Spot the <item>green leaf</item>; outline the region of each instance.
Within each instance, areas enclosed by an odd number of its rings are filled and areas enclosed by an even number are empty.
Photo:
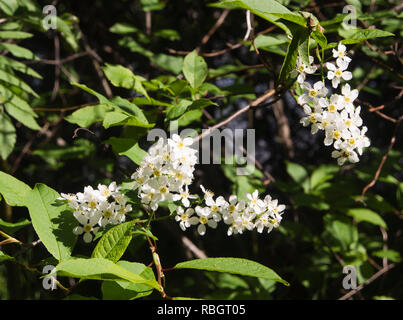
[[[328,214],[323,217],[325,228],[323,236],[326,241],[328,245],[332,246],[336,245],[341,247],[345,252],[351,247],[357,244],[358,240],[358,232],[357,227],[352,224],[350,219],[341,216],[336,216],[333,214]]]
[[[21,31],[0,31],[0,38],[3,39],[24,39],[29,38],[33,36],[33,34]]]
[[[16,10],[18,9],[19,5],[17,0],[4,0],[0,1],[0,9],[6,14],[10,16],[13,16]]]
[[[296,16],[294,19],[296,21],[303,22],[300,18],[301,16],[290,11],[289,9],[278,2],[273,0],[267,0],[263,1],[259,0],[241,0],[237,1],[231,0],[223,0],[217,3],[211,4],[211,6],[222,8],[235,9],[242,9],[249,10],[253,13],[283,29],[287,34],[292,35],[289,27],[290,23],[287,21],[280,21],[280,17],[274,14],[285,14],[283,18],[288,18],[287,20],[293,19],[290,15],[294,15]],[[292,24],[296,24],[292,22]]]
[[[31,51],[23,47],[11,43],[1,42],[0,45],[0,50],[4,50],[8,51],[14,56],[18,58],[33,60],[39,60],[39,58]]]
[[[142,121],[135,116],[131,116],[117,111],[113,111],[111,112],[107,112],[103,121],[103,125],[106,129],[110,127],[117,126],[123,126],[123,125],[140,127],[145,128],[151,128],[156,124],[151,124],[142,122]]]
[[[208,74],[208,68],[206,63],[203,58],[204,57],[199,56],[195,50],[194,50],[186,56],[184,60],[183,67],[183,72],[185,77],[193,88],[197,88],[201,86]]]
[[[34,150],[32,154],[40,156],[43,160],[47,162],[51,165],[56,165],[58,160],[81,159],[89,156],[95,151],[95,147],[93,143],[88,140],[84,139],[76,139],[73,146],[64,146],[62,147],[58,146],[48,145],[41,149]]]
[[[114,105],[115,109],[118,109],[128,113],[135,116],[142,122],[148,125],[148,121],[142,110],[138,106],[131,102],[118,96],[114,97],[111,101]]]
[[[151,57],[150,58],[150,59],[154,64],[163,69],[171,72],[176,75],[178,75],[182,70],[184,59],[181,57],[174,56],[165,54],[158,54]]]
[[[149,280],[144,278],[138,274],[131,272],[107,259],[99,258],[92,258],[88,259],[80,258],[73,258],[59,263],[51,274],[57,273],[57,275],[74,277],[84,279],[117,281],[121,280],[125,280],[135,284],[144,284],[156,289],[159,291],[161,290],[158,284],[155,280]]]
[[[59,262],[70,258],[72,250],[76,242],[77,238],[71,230],[78,224],[67,204],[61,204],[56,201],[60,196],[56,191],[43,184],[36,184],[33,190],[26,194],[26,202],[32,222],[34,228],[41,241],[47,249]]]
[[[35,71],[35,70],[20,62],[11,58],[4,56],[0,56],[0,65],[2,65],[10,67],[17,71],[22,72],[20,73],[26,74],[39,79],[42,79],[43,77]]]
[[[113,33],[120,34],[125,34],[136,33],[140,30],[130,24],[126,23],[116,23],[111,27],[110,27],[109,31]]]
[[[103,300],[131,300],[140,298],[149,295],[153,292],[153,288],[147,285],[143,284],[135,284],[125,281],[118,281],[114,282],[110,281],[104,281],[102,285]],[[119,261],[117,265],[129,271],[139,275],[147,280],[155,280],[154,274],[151,268],[147,267],[143,264],[139,263],[123,261]]]
[[[286,161],[286,168],[287,172],[298,185],[301,185],[305,193],[308,193],[310,188],[309,177],[308,173],[304,167],[298,164],[288,161]]]
[[[13,260],[14,260],[14,258],[4,253],[0,250],[0,263],[4,261]]]
[[[382,227],[386,229],[387,229],[387,226],[385,222],[379,214],[369,209],[365,208],[352,208],[354,209],[350,209],[347,211],[347,215],[351,216],[358,222],[365,221]]]
[[[166,120],[170,120],[175,119],[179,117],[184,113],[185,113],[187,109],[192,103],[192,101],[181,99],[178,104],[169,109],[166,115]]]
[[[12,122],[8,116],[3,112],[0,111],[0,157],[4,160],[6,160],[14,148],[15,143],[17,138],[16,134],[16,130]]]
[[[387,258],[387,259],[397,263],[401,261],[402,260],[401,257],[400,253],[394,250],[390,250],[381,250],[371,253],[375,256],[381,258]]]
[[[292,39],[288,47],[286,57],[285,57],[281,68],[279,77],[279,81],[282,82],[287,79],[290,73],[295,69],[299,48],[306,40],[308,37],[308,31],[300,27],[292,34]]]
[[[349,27],[351,28],[339,28],[338,32],[340,36],[342,36],[345,40],[342,41],[343,44],[352,44],[359,43],[365,40],[374,38],[394,36],[394,34],[389,32],[377,29],[367,29],[353,28]]]
[[[8,234],[13,234],[22,228],[23,228],[26,226],[31,225],[31,221],[25,219],[15,223],[6,222],[0,218],[0,229],[4,231]]]
[[[134,162],[139,165],[140,165],[143,158],[147,153],[147,152],[142,149],[141,149],[136,140],[128,138],[120,138],[112,137],[105,141],[105,143],[112,145],[112,147],[115,153],[119,155],[123,155],[128,157],[129,158]]]
[[[403,209],[403,182],[400,182],[398,185],[396,193],[396,197],[398,204],[399,208]]]
[[[196,269],[209,271],[226,272],[233,274],[235,274],[271,280],[283,283],[284,285],[289,286],[289,283],[281,278],[280,276],[271,269],[259,263],[250,260],[238,258],[207,258],[205,259],[198,259],[182,262],[175,265],[173,269]]]
[[[38,124],[31,112],[29,112],[23,109],[19,108],[15,105],[14,104],[6,103],[5,108],[8,113],[8,114],[27,127],[33,130],[40,130],[41,128]]]
[[[327,47],[327,40],[326,36],[322,33],[318,31],[313,31],[312,34],[311,33],[313,39],[319,44],[321,48],[326,49]]]
[[[105,233],[97,244],[91,256],[93,258],[104,258],[110,260],[115,263],[119,260],[124,253],[130,242],[132,238],[131,230],[136,222],[136,219],[128,222],[123,223],[112,228]]]
[[[0,192],[9,206],[26,206],[25,199],[27,195],[31,190],[29,186],[23,182],[4,172],[0,171]]]
[[[99,100],[100,104],[110,105],[110,102],[106,97],[83,84],[72,82],[71,85],[73,85],[95,96]]]
[[[106,63],[106,65],[102,68],[105,73],[106,77],[110,80],[113,85],[117,87],[122,87],[127,89],[134,90],[142,94],[148,98],[147,92],[141,83],[146,80],[139,76],[134,75],[131,70],[120,65],[112,65]]]
[[[0,69],[0,80],[10,84],[16,86],[29,93],[36,97],[39,97],[28,84],[23,81],[15,76],[4,71]]]
[[[323,183],[333,178],[334,176],[339,170],[338,166],[334,165],[321,165],[316,169],[314,170],[311,176],[310,181],[311,189],[314,189]]]
[[[79,125],[81,127],[88,127],[93,124],[97,122],[103,121],[107,112],[113,108],[109,105],[99,104],[98,105],[85,107],[78,110],[74,112],[70,115],[65,118],[65,120],[71,123]]]

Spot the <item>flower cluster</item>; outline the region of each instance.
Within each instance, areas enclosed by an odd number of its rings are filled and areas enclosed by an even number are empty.
[[[361,106],[356,107],[352,104],[358,96],[358,89],[352,89],[349,84],[343,84],[341,91],[342,95],[335,93],[327,97],[328,91],[321,80],[312,85],[304,81],[299,85],[305,92],[298,97],[298,103],[303,106],[306,116],[299,121],[305,126],[311,125],[311,133],[314,134],[320,130],[325,130],[325,135],[324,144],[327,146],[333,145],[335,150],[332,153],[332,157],[337,159],[338,165],[343,165],[347,160],[353,164],[359,161],[358,154],[361,155],[364,147],[368,147],[371,144],[367,136],[366,138],[367,126],[362,126],[363,122],[360,116]],[[331,80],[333,88],[338,88],[341,79],[348,80],[352,80],[352,73],[346,70],[351,60],[346,54],[346,48],[343,44],[339,43],[337,50],[333,48],[333,57],[336,58],[336,65],[329,63],[325,64],[328,70],[327,79]],[[298,80],[305,79],[305,73],[312,73],[312,66],[305,66],[300,69],[301,61],[297,61],[297,70],[300,74]],[[310,57],[310,62],[313,63],[313,57]]]
[[[70,208],[74,210],[73,214],[80,224],[80,226],[74,227],[73,232],[77,235],[83,234],[84,241],[88,243],[92,241],[93,237],[100,227],[104,227],[109,224],[115,225],[124,222],[126,219],[126,214],[132,210],[131,204],[127,204],[126,197],[120,192],[118,187],[114,181],[108,186],[99,184],[97,189],[94,189],[90,186],[85,187],[83,193],[80,192],[76,194],[67,194],[61,193],[61,198],[58,200],[66,200]]]
[[[141,165],[131,177],[134,181],[133,189],[137,190],[142,203],[148,205],[153,211],[157,210],[160,202],[165,201],[180,201],[186,207],[190,206],[190,199],[197,198],[197,196],[189,194],[188,186],[193,182],[194,167],[197,161],[196,150],[190,147],[193,142],[192,138],[181,139],[179,135],[174,134],[171,139],[167,139],[167,142],[162,138],[149,148],[148,153],[143,159]]]
[[[239,233],[242,234],[244,230],[252,231],[255,227],[260,234],[266,227],[268,233],[274,228],[278,227],[282,219],[283,210],[285,209],[285,205],[279,205],[277,200],[273,200],[268,194],[263,200],[258,198],[258,191],[256,190],[251,194],[246,194],[248,201],[238,200],[237,196],[231,195],[227,202],[221,195],[214,199],[214,193],[201,186],[204,196],[204,202],[205,206],[196,206],[196,209],[190,208],[184,209],[180,206],[177,208],[175,220],[179,222],[180,227],[184,231],[192,225],[197,225],[197,230],[200,235],[205,235],[207,227],[216,228],[218,222],[222,221],[229,227],[227,232],[228,236]]]

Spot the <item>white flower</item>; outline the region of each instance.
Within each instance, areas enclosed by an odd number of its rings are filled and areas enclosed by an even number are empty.
[[[333,158],[337,158],[337,161],[339,165],[343,165],[347,159],[349,161],[352,163],[355,163],[359,161],[357,154],[352,150],[345,149],[341,149],[343,150],[337,151],[338,150],[333,151],[331,155]]]
[[[339,97],[344,105],[344,108],[350,113],[354,112],[354,107],[353,103],[356,98],[357,98],[359,93],[357,89],[351,90],[350,86],[349,84],[345,84],[342,88],[342,95],[344,95]]]
[[[180,227],[184,232],[188,227],[189,229],[190,225],[189,221],[194,212],[194,210],[195,209],[191,208],[186,209],[186,211],[181,207],[179,206],[177,209],[177,215],[175,216],[175,220],[179,222]]]
[[[346,46],[344,45],[340,42],[338,45],[337,50],[336,49],[332,49],[333,57],[338,59],[335,61],[340,61],[348,63],[351,62],[351,58],[347,57],[346,54]]]
[[[181,200],[182,204],[186,207],[190,207],[190,203],[189,199],[195,199],[198,197],[195,195],[191,195],[188,190],[188,185],[187,185],[179,192],[181,193],[173,195],[173,201],[177,201]]]
[[[247,192],[246,196],[249,201],[249,207],[257,213],[261,213],[262,210],[264,206],[264,204],[263,200],[260,199],[258,194],[258,190],[255,190],[252,194],[248,193]]]
[[[344,62],[344,60],[339,60],[335,63],[337,63],[337,69],[335,65],[331,63],[327,63],[326,65],[329,70],[328,72],[327,79],[332,80],[332,84],[333,88],[337,88],[340,82],[341,77],[342,78],[347,81],[352,79],[352,73],[349,71],[344,71],[348,68],[348,63]]]
[[[302,105],[310,101],[312,101],[316,102],[318,98],[326,96],[327,92],[328,92],[327,88],[323,85],[322,81],[317,81],[313,86],[313,88],[308,82],[304,82],[301,84],[301,88],[306,92],[298,98],[298,103]]]
[[[97,223],[99,219],[99,217],[98,216],[94,216],[90,218],[80,212],[78,212],[75,216],[79,221],[82,226],[78,226],[73,229],[73,233],[77,235],[79,235],[84,234],[83,239],[86,243],[90,243],[93,239],[93,235],[95,235],[99,228],[100,227],[94,227]]]
[[[322,121],[322,116],[320,112],[317,111],[320,111],[316,109],[315,112],[312,112],[312,108],[308,105],[305,104],[303,107],[304,111],[307,116],[302,118],[301,117],[300,123],[302,123],[304,127],[305,127],[311,124],[311,133],[314,134],[320,129],[319,123]]]
[[[195,209],[196,213],[199,217],[192,217],[188,220],[191,225],[195,225],[199,224],[197,230],[199,234],[203,236],[206,232],[206,225],[207,225],[212,228],[216,228],[217,226],[217,222],[212,218],[212,214],[209,208],[197,206]]]
[[[312,74],[316,71],[317,67],[316,66],[312,66],[314,59],[312,56],[309,56],[309,61],[310,65],[308,66],[303,62],[301,57],[297,57],[297,64],[296,68],[292,74],[294,78],[298,73],[297,82],[301,84],[305,81],[306,75],[307,74]]]

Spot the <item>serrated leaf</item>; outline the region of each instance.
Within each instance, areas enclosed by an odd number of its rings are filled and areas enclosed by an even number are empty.
[[[208,68],[206,63],[203,58],[204,57],[199,56],[195,50],[194,50],[186,56],[183,63],[183,72],[185,77],[193,88],[197,88],[201,86],[208,74]]]
[[[4,160],[6,160],[14,148],[15,143],[17,138],[16,134],[16,130],[12,122],[9,117],[4,113],[6,112],[0,112],[0,157]]]
[[[133,220],[128,222],[123,223],[112,228],[104,234],[100,240],[97,244],[91,256],[93,258],[104,258],[110,260],[115,263],[119,260],[124,253],[130,242],[132,238],[132,233],[131,231],[137,220]]]
[[[387,229],[387,226],[385,222],[379,214],[369,209],[365,208],[352,208],[354,209],[349,209],[346,214],[352,217],[358,222],[365,221],[382,227],[386,229]]]
[[[225,272],[247,276],[266,279],[276,281],[282,283],[287,286],[289,286],[289,283],[281,278],[278,274],[271,269],[259,263],[250,260],[238,258],[207,258],[205,259],[198,259],[182,262],[175,265],[173,269],[194,269],[210,271]]]
[[[78,224],[67,204],[57,204],[57,198],[61,197],[56,191],[43,184],[36,184],[33,190],[27,193],[25,200],[27,206],[31,217],[32,224],[41,241],[52,255],[59,261],[68,260],[70,257],[77,238],[71,230]]]
[[[115,264],[109,260],[101,258],[92,258],[88,259],[80,258],[73,258],[59,263],[51,274],[74,277],[82,279],[103,280],[116,281],[125,280],[135,284],[144,284],[156,289],[159,291],[161,290],[158,284],[155,280],[149,280],[145,279],[139,275],[127,270],[119,265]]]

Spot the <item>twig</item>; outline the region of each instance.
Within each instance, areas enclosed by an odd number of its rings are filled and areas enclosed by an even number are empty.
[[[257,106],[269,98],[276,94],[277,91],[274,89],[270,89],[264,94],[262,96],[255,100],[251,103],[239,110],[232,115],[230,116],[226,119],[211,127],[206,130],[201,134],[193,139],[195,140],[193,141],[197,141],[211,134],[212,131],[226,125],[227,124],[242,114],[248,111],[249,109]]]
[[[230,11],[229,9],[225,9],[221,14],[214,25],[213,26],[203,38],[202,38],[200,46],[199,46],[196,48],[197,52],[198,52],[201,46],[206,44],[219,27],[223,24],[227,16]]]
[[[374,186],[378,179],[384,164],[386,161],[390,151],[391,151],[394,145],[396,140],[396,136],[398,132],[398,129],[400,124],[403,119],[403,115],[398,118],[398,119],[396,123],[393,135],[390,141],[390,142],[389,146],[380,163],[373,179],[368,185],[366,185],[362,191],[361,197],[356,199],[356,201],[360,201],[360,202],[364,203],[363,199],[368,189]]]
[[[349,292],[338,299],[339,300],[345,300],[356,294],[358,292],[362,290],[363,288],[371,283],[379,277],[390,270],[396,266],[396,264],[391,264],[383,268],[377,272],[370,278],[362,284],[355,289]]]

